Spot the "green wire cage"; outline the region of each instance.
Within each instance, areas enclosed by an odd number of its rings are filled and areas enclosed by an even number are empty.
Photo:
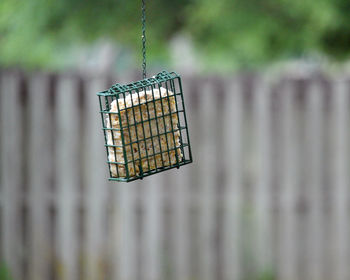
[[[108,90],[97,93],[99,100],[109,171],[109,180],[128,182],[170,169],[179,167],[192,162],[192,156],[187,123],[181,79],[176,73],[163,71],[152,78],[145,79],[126,85],[116,84]]]

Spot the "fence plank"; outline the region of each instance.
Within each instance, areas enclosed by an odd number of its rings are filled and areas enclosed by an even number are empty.
[[[173,260],[174,280],[185,280],[191,278],[191,265],[190,254],[191,250],[190,229],[191,192],[192,178],[195,171],[194,165],[192,163],[170,173],[168,179],[171,183],[171,188],[174,188],[172,208],[173,222],[172,228],[173,232],[172,237]],[[190,97],[187,91],[186,102],[186,110],[192,109],[187,115],[188,125],[190,133],[189,138],[193,140],[191,132],[194,132],[191,129],[193,122],[193,116],[194,112],[191,101],[193,101]],[[188,85],[186,81],[184,85]]]
[[[104,231],[106,218],[104,209],[107,199],[107,178],[108,174],[106,160],[106,152],[104,146],[104,141],[99,110],[98,99],[95,93],[105,88],[105,79],[97,77],[85,82],[85,97],[84,128],[85,151],[84,156],[84,178],[85,194],[84,198],[85,220],[85,253],[86,260],[83,273],[83,279],[92,280],[105,279],[105,273],[102,265],[104,262],[104,240],[102,237],[106,235]]]
[[[333,226],[334,230],[332,243],[334,247],[333,258],[333,268],[334,272],[332,276],[334,280],[350,279],[350,269],[348,263],[350,252],[350,225],[348,217],[349,197],[350,194],[349,189],[350,182],[349,173],[350,164],[349,159],[349,129],[348,125],[350,117],[349,110],[350,101],[348,85],[345,80],[336,80],[334,86],[334,91],[331,99],[333,135],[332,142],[334,146],[334,157],[332,174],[333,204]]]
[[[193,165],[190,166],[186,166],[174,171],[170,175],[169,180],[172,186],[175,190],[173,198],[173,224],[172,228],[174,232],[172,241],[173,245],[174,275],[174,280],[183,280],[192,278],[190,268],[191,264],[190,255],[190,216],[191,186],[194,169]],[[193,114],[187,114],[189,130],[190,130],[190,124],[193,123]],[[191,103],[187,103],[188,106]],[[190,99],[186,101],[192,100]]]
[[[159,280],[163,279],[162,274],[162,257],[161,255],[162,247],[162,190],[163,184],[164,174],[159,174],[145,178],[142,185],[146,189],[143,197],[144,217],[143,262],[143,274],[145,280]]]
[[[49,109],[48,78],[46,75],[37,75],[30,78],[29,83],[29,92],[28,96],[29,116],[29,155],[30,163],[28,167],[29,183],[29,198],[28,196],[30,220],[29,227],[30,232],[29,253],[29,273],[28,278],[34,280],[45,280],[49,278],[50,258],[51,254],[49,221],[48,212],[48,201],[50,190],[49,184],[51,167],[50,163],[51,159],[50,149],[51,121]]]
[[[120,211],[121,203],[121,197],[118,186],[124,184],[116,182],[109,182],[109,187],[111,192],[109,202],[110,208],[108,212],[108,221],[110,228],[108,236],[107,241],[110,246],[106,249],[108,250],[109,266],[109,279],[114,280],[118,280],[119,278],[120,258],[123,257],[121,249],[121,245],[122,237],[121,229],[123,225],[121,225],[121,209]]]
[[[188,214],[189,224],[189,235],[188,240],[189,246],[188,251],[189,249],[189,267],[190,279],[195,279],[199,277],[199,263],[200,263],[198,255],[200,246],[200,239],[198,238],[200,230],[199,228],[200,202],[201,197],[200,172],[200,159],[199,154],[201,148],[199,144],[201,140],[201,132],[200,128],[201,124],[200,102],[202,85],[200,79],[187,80],[183,81],[188,88],[188,94],[186,98],[186,102],[187,118],[189,126],[189,134],[190,132],[193,159],[193,163],[184,168],[191,168],[191,177],[188,178],[190,186],[188,190],[188,196],[189,210]]]
[[[137,207],[136,202],[136,194],[135,189],[139,186],[139,182],[133,182],[128,184],[124,183],[118,184],[118,191],[120,202],[120,251],[118,255],[119,262],[118,279],[133,280],[137,280],[137,267],[136,244],[137,233],[136,222],[137,220],[135,211]]]
[[[225,101],[223,110],[224,116],[223,118],[224,122],[224,146],[223,150],[225,151],[224,165],[226,168],[226,180],[224,200],[223,235],[222,252],[224,253],[223,276],[225,280],[237,279],[241,279],[242,274],[240,262],[241,254],[241,239],[240,235],[241,219],[242,214],[241,211],[243,195],[242,184],[242,141],[243,101],[242,90],[237,79],[232,82],[227,82],[225,89]]]
[[[77,190],[79,182],[79,168],[78,151],[81,140],[79,137],[79,108],[77,90],[77,82],[72,78],[62,77],[59,81],[56,100],[57,104],[56,109],[56,122],[57,128],[56,149],[56,153],[55,157],[57,161],[56,166],[57,198],[57,245],[57,265],[58,279],[64,279],[74,280],[78,278],[78,274],[77,231],[78,222],[77,217]]]
[[[22,109],[20,105],[19,88],[19,78],[17,74],[13,73],[6,73],[1,76],[0,85],[0,99],[1,139],[1,162],[0,166],[1,170],[0,178],[1,186],[2,209],[1,226],[2,232],[1,236],[2,238],[1,243],[3,250],[3,256],[5,264],[10,270],[13,277],[16,280],[22,279],[22,274],[21,263],[22,265],[20,242],[20,230],[21,226],[19,218],[19,208],[20,202],[19,197],[22,174],[19,168],[21,166],[22,156],[21,152],[22,124],[21,119]]]
[[[112,195],[110,202],[112,204],[110,220],[112,225],[108,241],[111,245],[108,252],[111,279],[118,280],[120,279],[129,280],[137,279],[138,271],[140,268],[138,267],[137,250],[137,211],[136,190],[140,183],[137,181],[126,183],[117,182],[113,181],[108,183]],[[118,76],[117,82],[124,84],[129,83],[135,80],[135,76],[131,74],[129,75]],[[109,170],[105,163],[106,172]]]
[[[296,113],[296,93],[294,88],[291,83],[286,83],[281,94],[281,116],[282,142],[282,158],[283,164],[281,180],[280,235],[279,254],[281,258],[278,263],[279,267],[277,272],[278,274],[278,279],[291,280],[298,279],[297,268],[297,244],[298,244],[296,227],[297,223],[296,204],[297,197],[298,173],[298,161],[297,156],[298,142]]]
[[[257,265],[258,273],[264,273],[271,270],[272,266],[272,239],[271,228],[272,224],[271,217],[271,154],[271,141],[270,137],[271,133],[270,125],[271,119],[270,112],[271,114],[271,90],[267,81],[266,78],[262,78],[257,81],[258,84],[253,96],[255,115],[256,135],[257,155],[257,175],[255,183],[254,195],[254,204],[257,217],[256,236],[257,248],[256,246]]]
[[[323,102],[323,95],[319,85],[312,83],[306,96],[307,116],[306,130],[307,164],[306,166],[308,171],[307,178],[308,194],[310,205],[310,212],[308,226],[308,238],[310,247],[308,249],[310,263],[307,270],[307,279],[314,280],[318,280],[323,279],[323,254],[322,250],[323,232],[322,219],[323,215],[322,200],[323,189],[322,174],[323,150],[322,116]]]
[[[174,171],[177,173],[172,175],[172,185],[175,189],[173,200],[173,210],[173,239],[174,259],[174,279],[177,280],[190,279],[190,248],[189,213],[189,194],[191,174],[192,168],[186,166]]]
[[[199,185],[201,186],[199,222],[199,267],[200,279],[205,280],[215,279],[214,263],[214,235],[215,225],[214,221],[215,213],[215,207],[214,203],[215,199],[215,191],[216,169],[217,165],[215,164],[216,156],[216,140],[215,129],[217,124],[216,120],[217,116],[216,99],[213,86],[207,82],[202,85],[202,88],[200,98],[200,107],[201,135],[201,140],[196,144],[199,145],[198,162],[200,162],[199,169]]]

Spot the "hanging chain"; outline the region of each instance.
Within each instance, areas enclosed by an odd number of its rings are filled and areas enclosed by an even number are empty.
[[[143,79],[147,78],[146,77],[146,33],[145,35],[146,27],[146,23],[145,6],[145,0],[142,0],[142,50],[143,60],[142,65],[143,75]]]

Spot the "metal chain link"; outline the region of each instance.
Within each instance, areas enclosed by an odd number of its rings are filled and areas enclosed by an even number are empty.
[[[145,0],[142,0],[142,50],[143,60],[142,65],[143,75],[143,79],[147,78],[146,77],[146,33],[145,35],[146,27],[146,23],[145,6]]]

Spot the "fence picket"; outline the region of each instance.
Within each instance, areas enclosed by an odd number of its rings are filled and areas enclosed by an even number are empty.
[[[191,181],[194,170],[193,164],[174,171],[170,173],[168,179],[171,183],[171,187],[176,190],[172,193],[173,207],[171,210],[173,215],[173,231],[172,238],[173,259],[174,280],[183,280],[190,279],[190,268],[191,264],[190,259],[190,254],[191,250],[190,245],[190,229],[191,191]],[[193,123],[193,114],[188,114],[187,117],[189,128]],[[186,97],[186,102],[187,106],[191,106],[192,100],[188,94]]]
[[[138,271],[140,269],[137,264],[138,259],[137,258],[137,210],[136,191],[139,185],[138,181],[126,183],[112,181],[107,184],[111,192],[111,200],[108,202],[112,203],[110,216],[111,226],[111,231],[109,234],[108,243],[112,244],[109,249],[109,265],[111,268],[111,279],[118,280],[118,279],[129,280],[137,279]],[[119,76],[117,80],[120,83],[129,83],[135,79],[134,74]],[[104,163],[104,167],[107,173],[108,168],[106,163]],[[105,181],[109,175],[105,174]]]
[[[242,128],[243,114],[242,109],[243,105],[242,90],[237,79],[232,82],[227,83],[225,89],[225,101],[223,110],[224,114],[224,146],[225,156],[226,180],[224,200],[223,242],[223,246],[222,250],[224,254],[223,274],[225,280],[240,279],[242,273],[240,265],[241,250],[240,246],[241,206],[241,201],[243,196],[242,191],[242,166],[241,162],[242,156],[241,150],[242,144]]]
[[[308,274],[307,279],[314,280],[322,279],[323,275],[322,243],[323,239],[322,214],[323,209],[322,206],[322,178],[323,146],[322,123],[323,95],[320,90],[320,86],[313,82],[306,96],[307,115],[306,132],[306,140],[307,148],[306,153],[308,154],[307,165],[307,183],[309,190],[308,194],[310,205],[310,210],[308,236],[310,246],[308,249],[310,265],[308,267]]]
[[[256,251],[258,273],[264,273],[272,269],[272,264],[271,215],[271,146],[271,141],[270,137],[271,133],[270,125],[271,121],[270,115],[271,97],[271,91],[267,79],[260,79],[258,82],[258,86],[255,90],[253,102],[254,102],[256,132],[257,158],[257,174],[254,192],[254,202],[257,219],[256,230],[256,240],[257,244]]]
[[[334,84],[332,98],[331,102],[333,134],[332,142],[334,146],[334,157],[332,174],[333,190],[333,226],[334,230],[332,243],[334,247],[333,250],[333,271],[332,279],[337,280],[350,279],[350,269],[348,264],[348,260],[350,255],[350,224],[348,220],[349,193],[349,186],[350,182],[349,173],[350,164],[349,159],[349,129],[348,125],[350,117],[349,110],[350,101],[347,82],[344,80],[336,80]]]
[[[29,205],[30,221],[29,226],[30,230],[29,255],[30,255],[28,268],[29,272],[28,278],[32,280],[45,280],[49,278],[50,258],[51,254],[49,220],[48,211],[49,206],[48,201],[50,190],[49,185],[51,165],[50,141],[51,129],[51,121],[49,109],[48,81],[48,77],[44,75],[36,75],[29,78],[29,89],[28,102],[30,110],[29,131],[29,157],[30,161],[28,175],[29,173],[29,195],[28,199]]]
[[[109,278],[112,280],[119,280],[120,266],[121,258],[123,257],[123,253],[121,250],[123,233],[122,232],[122,214],[120,209],[122,202],[122,196],[120,195],[118,186],[124,184],[116,182],[109,182],[109,187],[111,192],[109,201],[110,206],[108,214],[109,232],[108,231],[107,242],[111,245],[107,247],[108,252],[109,264]]]
[[[173,231],[174,266],[174,270],[175,274],[174,279],[177,280],[190,279],[190,262],[189,255],[190,257],[189,230],[189,193],[191,173],[191,168],[185,166],[184,168],[174,171],[177,173],[172,176],[173,180],[174,179],[172,187],[175,187],[174,198],[173,196],[174,203],[172,211],[173,211],[173,224],[174,224],[173,228],[174,232]]]
[[[213,253],[215,222],[214,224],[215,210],[215,180],[216,168],[215,159],[217,146],[215,128],[217,127],[216,118],[217,114],[216,107],[216,98],[214,91],[214,87],[207,82],[202,85],[202,88],[200,98],[200,117],[201,141],[197,144],[199,145],[198,162],[200,162],[199,168],[199,177],[201,189],[200,200],[199,227],[199,275],[201,280],[210,280],[215,279],[214,262],[215,258]]]
[[[120,250],[118,260],[119,258],[119,274],[117,279],[133,280],[137,280],[137,271],[136,240],[136,207],[137,209],[135,191],[139,184],[138,182],[134,182],[127,185],[124,183],[118,184],[118,191],[120,202]]]
[[[20,187],[22,176],[20,169],[21,163],[21,154],[22,124],[21,119],[22,109],[20,104],[19,89],[19,76],[14,73],[5,73],[1,76],[0,85],[0,104],[1,138],[1,162],[0,166],[1,170],[0,176],[2,211],[1,223],[2,237],[1,243],[3,251],[2,255],[6,266],[8,267],[14,280],[18,280],[22,279],[22,260],[20,238],[20,230],[22,226],[19,219],[19,208],[20,202],[19,195],[21,192]]]
[[[296,207],[298,176],[299,176],[297,167],[298,163],[297,154],[298,137],[297,132],[297,125],[295,116],[296,112],[296,93],[291,83],[286,83],[281,94],[281,120],[282,140],[283,142],[281,146],[282,148],[283,173],[281,177],[281,189],[280,232],[280,242],[279,251],[280,259],[278,263],[279,267],[278,272],[278,279],[293,280],[298,279],[297,268],[297,255],[296,251],[298,242],[297,237],[296,225],[297,225]]]
[[[85,105],[84,120],[83,124],[84,128],[85,151],[84,156],[84,176],[85,194],[84,198],[85,222],[84,220],[86,237],[85,244],[85,253],[86,260],[83,273],[83,279],[90,280],[104,279],[105,277],[102,264],[105,262],[104,257],[104,239],[100,237],[104,236],[105,218],[104,206],[107,200],[107,175],[106,155],[104,145],[103,133],[101,129],[101,123],[97,96],[96,92],[101,91],[105,86],[105,79],[97,77],[85,82]]]
[[[56,105],[56,123],[57,127],[56,132],[56,152],[55,157],[56,161],[57,213],[57,238],[56,242],[57,258],[56,272],[59,279],[65,279],[74,280],[78,279],[78,274],[77,229],[78,225],[77,214],[77,188],[79,184],[79,167],[78,152],[79,146],[82,142],[79,133],[79,108],[77,90],[77,82],[72,78],[62,77],[59,81],[57,88]]]
[[[162,274],[162,234],[162,190],[163,184],[164,174],[158,174],[158,175],[145,178],[143,183],[144,193],[143,199],[144,209],[144,220],[143,259],[144,263],[143,270],[144,280],[159,280],[163,279]]]

